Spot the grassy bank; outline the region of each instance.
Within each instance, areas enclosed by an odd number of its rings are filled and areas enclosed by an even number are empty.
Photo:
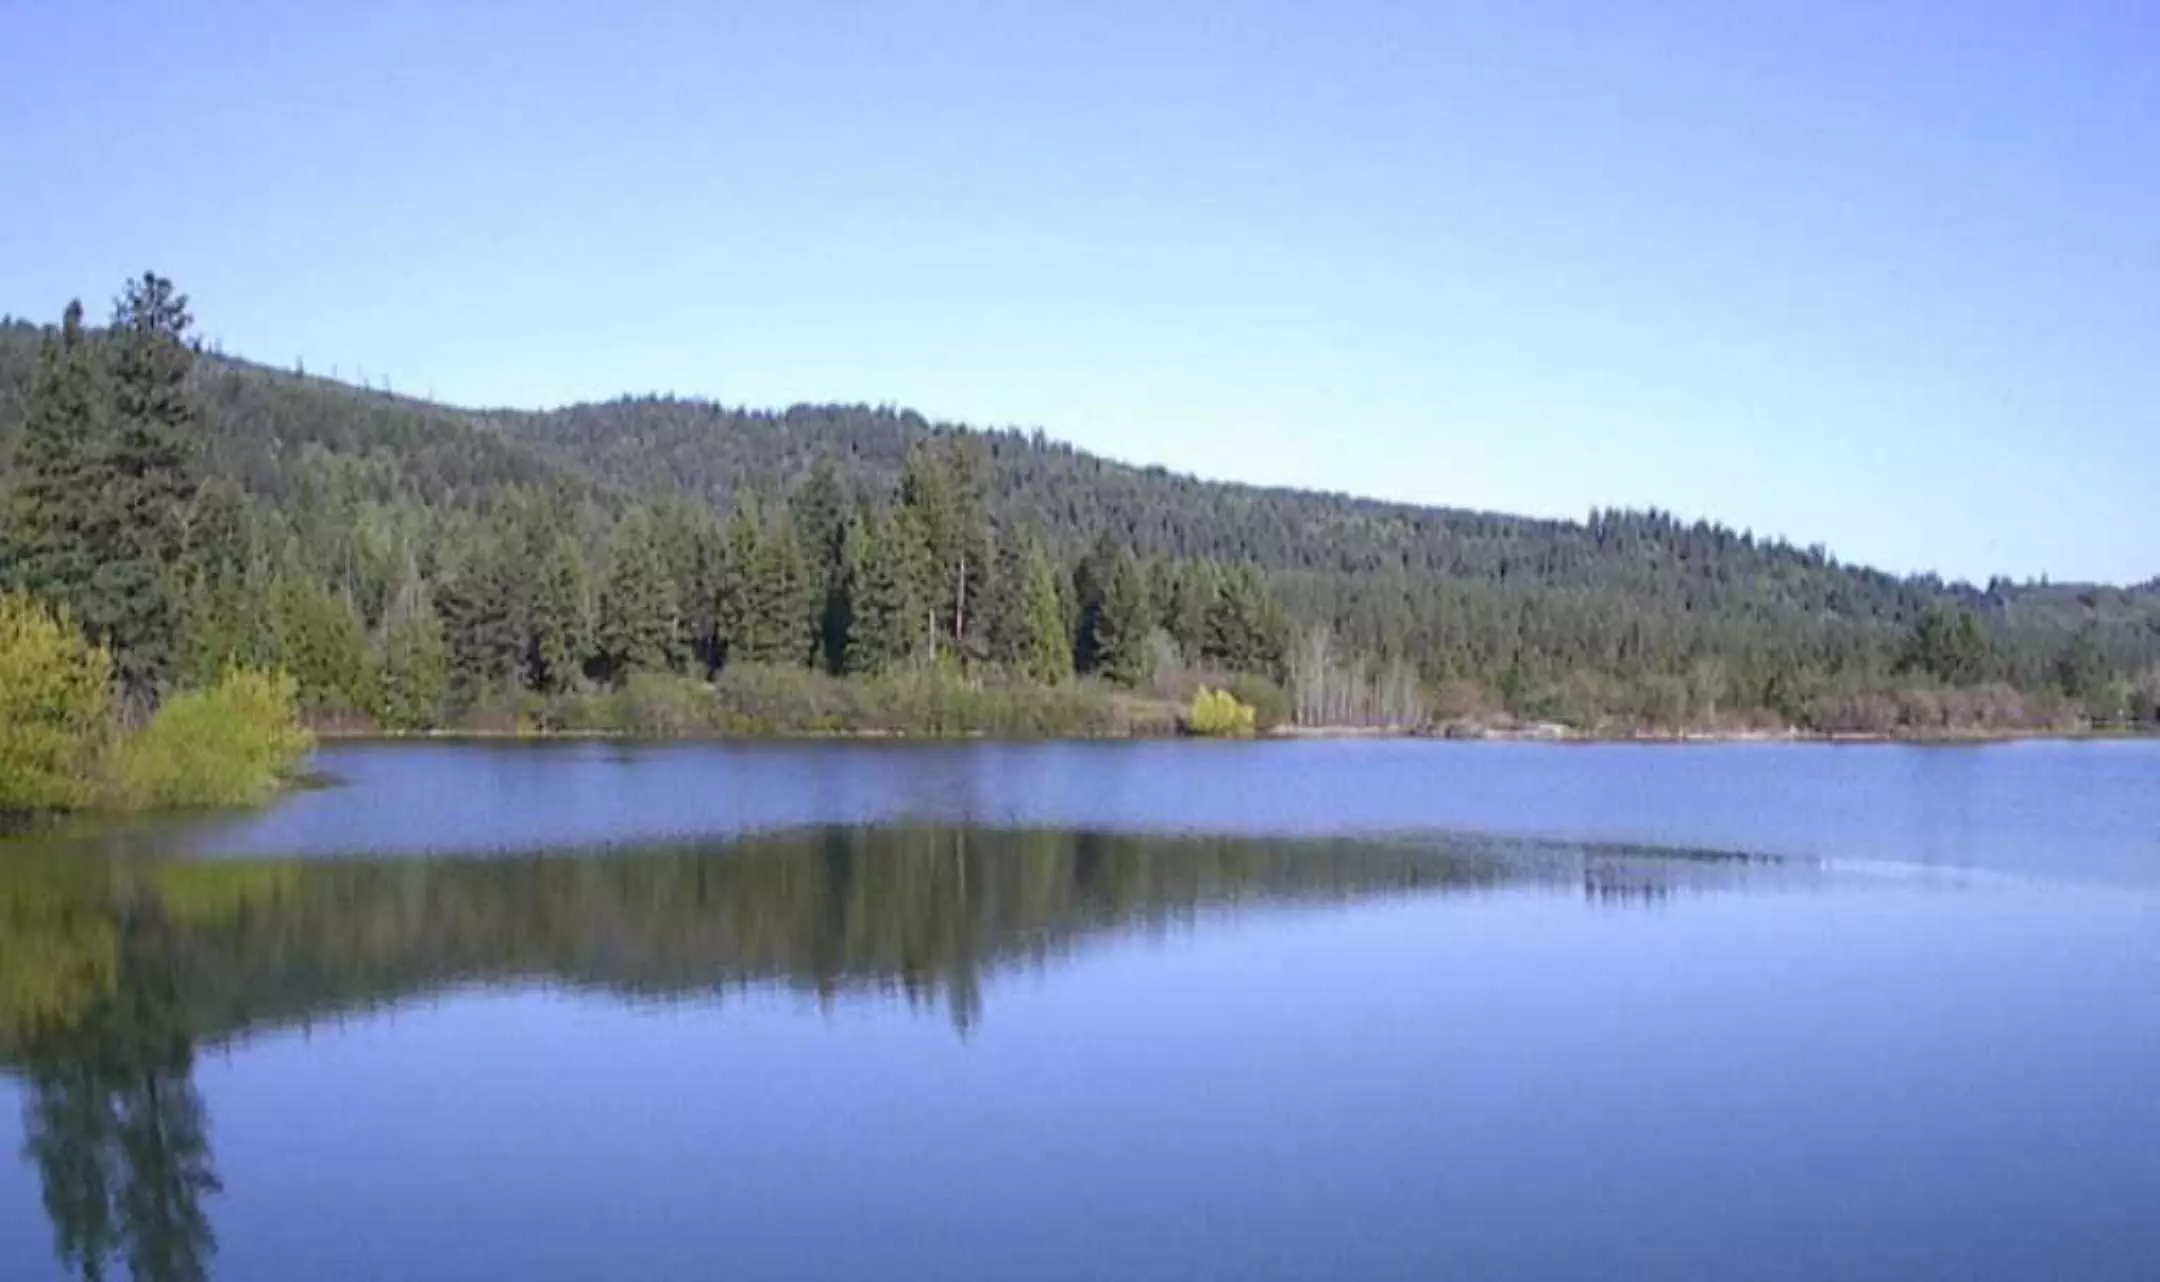
[[[673,674],[637,673],[617,687],[586,689],[545,696],[523,690],[486,702],[430,734],[525,738],[570,737],[705,738],[772,737],[877,737],[1063,739],[1155,737],[1179,733],[1183,709],[1090,680],[1053,685],[967,678],[933,670],[846,679],[797,667],[738,664],[705,681]],[[325,738],[374,736],[382,732],[368,722],[347,720],[315,727]]]
[[[1231,677],[1223,687],[1160,684],[1149,694],[1086,680],[1049,685],[928,669],[870,677],[839,677],[795,667],[739,664],[703,681],[674,674],[638,674],[615,688],[589,688],[548,696],[521,690],[484,702],[446,725],[400,731],[357,716],[320,720],[312,728],[324,738],[372,738],[409,735],[486,738],[929,738],[1098,739],[1167,737],[1182,735],[1310,739],[1431,738],[1593,742],[1977,742],[2014,739],[2120,736],[2151,733],[2144,724],[2098,725],[2065,699],[2020,695],[2005,688],[1850,690],[1804,708],[1795,722],[1758,710],[1673,717],[1586,708],[1520,713],[1488,703],[1426,713],[1397,724],[1297,724],[1285,693],[1261,678]]]

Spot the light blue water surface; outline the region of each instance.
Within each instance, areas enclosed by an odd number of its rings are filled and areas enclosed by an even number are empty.
[[[257,1280],[419,1278],[2127,1278],[2160,1274],[2160,744],[2113,743],[1944,748],[1332,744],[337,746],[321,759],[341,782],[258,814],[0,849],[19,942],[117,937],[114,991],[58,1028],[13,1036],[1,1080],[0,1278],[81,1277],[82,1225],[123,1276]],[[48,891],[55,877],[95,865],[93,890]]]

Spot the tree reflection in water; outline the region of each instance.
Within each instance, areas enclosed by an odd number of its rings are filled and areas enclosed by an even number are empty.
[[[191,1077],[196,1047],[413,998],[453,984],[552,985],[614,993],[627,999],[719,1002],[745,989],[781,986],[831,1001],[882,994],[945,1011],[963,1036],[982,1016],[986,980],[1003,970],[1048,965],[1094,937],[1183,927],[1242,910],[1493,889],[1512,882],[1652,904],[1676,887],[1711,887],[1762,872],[1758,861],[1490,841],[1286,841],[937,828],[830,829],[695,846],[497,857],[185,863],[19,847],[0,854],[0,1067],[26,1081],[25,1156],[40,1172],[57,1255],[70,1274],[96,1280],[118,1262],[139,1282],[206,1279],[216,1246],[206,1204],[219,1192],[204,1106]]]

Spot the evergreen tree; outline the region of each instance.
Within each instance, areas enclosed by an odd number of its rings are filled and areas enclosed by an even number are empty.
[[[1074,664],[1067,613],[1061,590],[1063,579],[1039,540],[1029,537],[1025,542],[1021,571],[1021,614],[1026,628],[1017,657],[1017,667],[1033,680],[1054,684],[1072,678]]]
[[[618,524],[609,545],[609,561],[599,624],[599,647],[612,674],[618,679],[634,672],[667,671],[675,644],[679,607],[649,512],[637,508]]]
[[[747,493],[738,496],[738,503],[728,519],[722,540],[715,615],[719,649],[724,662],[746,661],[749,650],[755,647],[758,624],[755,607],[756,590],[752,583],[759,571],[765,523],[756,495]]]
[[[1207,614],[1201,655],[1208,663],[1238,672],[1273,675],[1282,671],[1287,645],[1287,622],[1259,570],[1249,565],[1240,565],[1223,574]]]
[[[980,463],[970,440],[954,437],[935,445],[925,441],[910,451],[903,465],[899,501],[907,522],[902,528],[916,539],[917,601],[933,614],[935,638],[967,651],[980,641],[980,627],[971,621],[991,570],[988,523],[984,511]]]
[[[177,619],[174,572],[185,546],[185,512],[195,492],[196,412],[187,387],[194,356],[185,336],[191,323],[185,300],[167,279],[148,273],[127,285],[117,303],[111,328],[113,423],[100,493],[95,495],[91,545],[97,559],[85,620],[112,647],[123,686],[139,700],[153,699],[171,667]]]
[[[1075,662],[1080,673],[1095,673],[1103,666],[1098,640],[1107,588],[1122,550],[1105,529],[1073,570],[1071,593]]]
[[[987,579],[977,613],[986,654],[990,660],[1013,672],[1021,670],[1029,639],[1025,599],[1028,554],[1031,536],[1010,530],[997,540],[992,572]]]
[[[1121,552],[1114,561],[1094,621],[1092,648],[1101,675],[1116,682],[1134,687],[1148,678],[1150,662],[1148,639],[1153,630],[1154,614],[1148,598],[1145,575],[1130,553]]]
[[[846,642],[846,541],[848,521],[847,501],[831,458],[819,457],[807,481],[791,496],[789,507],[806,565],[807,592],[816,619],[816,666],[835,673],[843,667]]]
[[[1932,607],[1925,612],[1909,636],[1899,661],[1900,670],[1923,672],[1948,685],[1971,685],[1983,678],[1988,660],[1988,646],[1977,619],[1969,610]]]
[[[584,562],[570,534],[557,532],[544,538],[533,572],[530,618],[530,640],[526,666],[532,688],[552,692],[567,689],[577,681],[592,645],[592,612]]]
[[[365,626],[349,595],[332,591],[321,579],[297,570],[280,576],[274,594],[278,662],[300,685],[307,710],[320,714],[348,714],[372,708],[376,702],[372,688]]]
[[[442,624],[424,588],[416,584],[394,607],[378,643],[377,678],[377,717],[386,728],[419,731],[443,724],[449,692],[449,657]]]
[[[811,660],[815,633],[809,576],[793,524],[777,511],[747,547],[748,564],[741,580],[742,608],[739,630],[730,651],[731,661],[801,665]]]
[[[249,552],[205,564],[185,582],[180,601],[181,634],[177,678],[185,686],[208,686],[233,666],[265,667],[276,663],[276,630],[264,623],[275,618],[274,575],[267,559]]]
[[[80,302],[69,303],[59,333],[44,338],[0,518],[0,585],[31,594],[85,622],[96,614],[89,597],[98,551],[86,523],[94,497],[106,488],[104,442],[108,417],[96,346],[84,330]]]
[[[1199,656],[1206,648],[1208,619],[1220,592],[1216,565],[1207,561],[1170,563],[1164,577],[1163,589],[1157,600],[1161,610],[1163,626],[1187,656]]]
[[[2107,682],[2108,666],[2095,637],[2093,628],[2089,624],[2073,634],[2055,660],[2054,672],[2057,685],[2068,698],[2082,701],[2091,700],[2101,693]]]
[[[446,557],[446,564],[432,596],[443,625],[448,655],[453,702],[460,708],[471,708],[516,686],[528,648],[528,630],[514,568],[490,532],[470,531]]]
[[[872,675],[896,667],[916,651],[926,633],[915,595],[916,581],[904,516],[882,521],[874,516],[857,519],[849,528],[851,581],[849,587],[850,626],[846,651],[846,670],[852,674]]]

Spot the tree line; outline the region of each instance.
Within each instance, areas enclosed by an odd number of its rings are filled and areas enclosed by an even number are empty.
[[[56,607],[113,655],[123,689],[146,705],[178,686],[208,683],[236,664],[291,672],[311,713],[417,730],[481,711],[664,675],[704,680],[735,666],[797,668],[861,679],[912,671],[1053,685],[1084,676],[1136,688],[1174,663],[1267,677],[1280,669],[1288,625],[1264,575],[1251,565],[1141,559],[1106,531],[1070,564],[1029,523],[994,517],[986,502],[986,457],[979,439],[954,434],[916,442],[886,493],[820,459],[785,492],[739,492],[725,510],[683,495],[626,501],[557,477],[508,480],[460,501],[371,487],[365,462],[325,452],[283,492],[255,493],[210,472],[187,301],[161,276],[129,282],[104,332],[87,329],[78,303],[44,341],[28,393],[0,520],[0,582]]]
[[[778,669],[855,682],[925,679],[1053,686],[1073,680],[1182,697],[1201,680],[1244,673],[1257,697],[1299,720],[1401,724],[1516,716],[1612,727],[1781,722],[1834,730],[2160,722],[2160,585],[1957,584],[1845,566],[1825,552],[1654,512],[1594,512],[1586,522],[1545,521],[1214,483],[1111,463],[1029,433],[972,431],[893,409],[808,405],[768,414],[655,396],[539,413],[471,413],[204,351],[171,283],[149,275],[128,285],[103,331],[71,309],[57,328],[0,323],[0,457],[7,457],[0,580],[59,605],[112,651],[135,698],[195,682],[236,661],[288,668],[314,715],[414,728],[565,705],[593,692]]]

